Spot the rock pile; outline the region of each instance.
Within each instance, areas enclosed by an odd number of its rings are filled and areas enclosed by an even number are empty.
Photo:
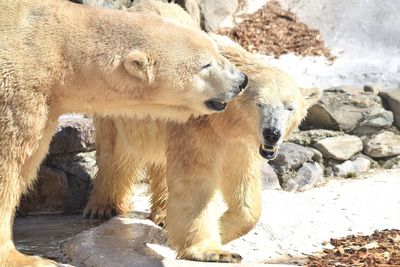
[[[380,92],[375,87],[367,86],[363,89],[347,87],[332,88],[324,90],[320,102],[311,108],[307,117],[300,127],[301,130],[295,133],[289,138],[288,143],[283,144],[276,159],[269,162],[277,175],[282,188],[289,190],[304,190],[322,182],[329,177],[344,177],[348,178],[355,177],[371,168],[396,168],[400,166],[400,136],[396,119],[400,117],[400,110],[397,105],[400,101],[399,91]],[[311,149],[317,152],[311,153]]]

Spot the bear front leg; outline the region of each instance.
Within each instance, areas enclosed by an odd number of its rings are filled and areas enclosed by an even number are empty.
[[[221,247],[221,242],[219,228],[219,220],[220,212],[215,199],[217,195],[218,181],[220,174],[218,170],[219,166],[218,153],[214,150],[212,141],[208,141],[212,144],[208,149],[204,147],[200,148],[196,147],[189,143],[186,144],[185,140],[180,139],[180,141],[169,147],[167,159],[167,175],[168,193],[166,226],[168,234],[169,242],[173,248],[177,250],[178,258],[197,261],[220,262],[241,262],[241,256],[237,254],[224,251]]]
[[[226,155],[223,174],[223,178],[221,181],[221,189],[224,199],[228,206],[228,209],[221,218],[221,239],[224,244],[248,233],[255,226],[259,219],[261,212],[262,196],[261,173],[260,167],[261,163],[259,155],[253,151],[251,147],[242,146],[236,144],[228,149],[231,156]],[[240,164],[236,164],[237,160],[236,155],[241,155]]]
[[[23,254],[17,251],[12,240],[12,226],[15,213],[15,209],[18,204],[23,191],[26,191],[27,187],[26,181],[20,176],[18,172],[21,168],[21,166],[17,165],[15,160],[11,161],[5,159],[1,156],[0,177],[0,212],[1,216],[0,225],[0,267],[8,267],[31,266],[35,267],[44,266],[56,266],[56,263],[50,260],[47,260],[37,256],[31,256]],[[5,151],[10,152],[8,149],[3,146],[2,147]]]
[[[16,208],[19,203],[21,195],[27,192],[36,177],[37,170],[47,151],[49,143],[57,122],[56,118],[47,118],[47,107],[35,102],[25,106],[22,100],[18,105],[0,106],[0,110],[4,110],[13,111],[3,115],[0,127],[0,211],[1,218],[0,221],[0,267],[29,266],[35,267],[44,266],[57,266],[54,261],[44,259],[40,257],[26,255],[17,251],[12,240],[12,226]]]
[[[96,152],[98,171],[92,183],[92,187],[88,202],[85,207],[83,214],[86,217],[103,219],[107,219],[117,215],[129,212],[131,208],[130,205],[131,197],[137,178],[142,167],[140,160],[131,157],[124,141],[121,136],[122,132],[118,132],[114,124],[113,118],[99,118],[95,117],[94,122],[96,133]]]

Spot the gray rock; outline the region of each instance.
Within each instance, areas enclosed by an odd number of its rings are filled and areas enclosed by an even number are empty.
[[[287,190],[292,191],[301,191],[312,188],[313,187],[317,184],[323,180],[323,170],[319,164],[317,163],[309,163],[307,162],[303,164],[303,165],[299,170],[296,176],[288,181],[287,184]]]
[[[83,262],[85,266],[162,266],[160,262],[162,258],[146,245],[148,243],[163,246],[166,242],[166,235],[165,231],[148,220],[130,219],[116,217],[97,227],[81,233],[70,239],[63,248],[64,253],[71,259],[73,265],[81,266]],[[102,242],[101,240],[107,240],[107,242]],[[117,247],[118,250],[112,249]],[[98,255],[95,257],[90,255]]]
[[[33,189],[21,202],[21,206],[19,210],[19,214],[38,214],[36,213],[47,214],[61,213],[68,214],[76,214],[80,213],[86,202],[91,182],[94,176],[97,171],[97,167],[95,159],[95,151],[75,154],[63,154],[51,155],[45,160],[44,165],[40,168],[36,185]]]
[[[382,89],[383,88],[379,85],[364,85],[363,90],[365,92],[371,93],[376,95],[380,94],[379,93]]]
[[[370,132],[374,128],[380,129],[390,127],[394,121],[391,112],[383,108],[381,99],[377,95],[357,89],[341,87],[342,88],[332,88],[323,91],[321,98],[318,104],[310,108],[306,119],[301,128],[317,128],[335,130],[341,130],[347,133],[357,133],[357,128],[362,127],[361,132],[366,131]]]
[[[387,161],[383,164],[383,168],[387,169],[391,169],[400,168],[400,156],[397,156]]]
[[[51,142],[49,152],[50,155],[56,154],[71,153],[93,151],[95,148],[95,131],[91,118],[67,118],[65,119],[61,119],[54,136]]]
[[[379,94],[384,101],[388,108],[392,111],[394,115],[395,123],[399,128],[400,126],[400,89],[396,89],[398,90],[384,91],[380,92],[380,94]]]
[[[60,170],[45,166],[41,166],[37,181],[27,195],[24,195],[19,206],[18,213],[23,215],[42,214],[55,214],[63,212],[64,208],[65,202],[69,194],[70,187],[69,189],[68,177],[66,173]]]
[[[238,0],[227,0],[223,1],[205,0],[200,0],[200,9],[204,18],[204,26],[205,30],[210,31],[215,31],[222,27],[227,26],[231,26],[233,21],[233,17],[232,17],[238,8]]]
[[[48,157],[45,161],[46,165],[62,170],[69,174],[77,177],[82,180],[92,181],[91,180],[97,172],[96,157],[95,150],[90,152],[84,152],[76,154],[68,154],[56,155]]]
[[[277,156],[274,160],[269,161],[269,163],[278,175],[283,175],[288,172],[292,170],[296,170],[300,168],[303,164],[305,162],[309,161],[313,161],[313,158],[318,157],[312,149],[295,144],[291,143],[283,143],[279,149]]]
[[[208,19],[208,14],[203,12],[204,11],[200,5],[200,0],[159,0],[159,1],[167,3],[175,3],[179,5],[189,13],[196,25],[203,27],[204,30],[206,21],[204,21],[207,17]],[[129,6],[133,7],[137,4],[145,3],[149,1],[147,0],[136,0]],[[98,0],[96,1],[100,1],[102,0]],[[123,1],[125,0],[121,0],[119,1]]]
[[[317,162],[322,163],[323,163],[323,156],[321,152],[316,149],[312,148],[313,147],[308,147],[310,150],[314,152],[314,155],[312,159]]]
[[[290,142],[300,145],[305,146],[310,146],[325,138],[332,137],[343,136],[345,133],[339,131],[335,131],[322,129],[313,129],[311,130],[297,131],[291,134],[288,139],[287,141]]]
[[[263,190],[268,189],[281,189],[281,188],[277,174],[275,173],[273,169],[269,164],[267,160],[263,160],[261,168],[262,178],[262,184]]]
[[[360,174],[370,169],[371,163],[367,158],[363,157],[359,157],[354,160],[348,160],[341,164],[336,165],[334,168],[334,172],[336,176],[345,177],[354,177],[359,175]]]
[[[131,7],[130,6],[132,2],[131,0],[72,0],[73,2],[85,4],[87,5],[101,7],[111,9],[119,9],[123,10],[129,7]]]
[[[382,129],[386,129],[392,125],[393,121],[393,113],[389,111],[378,111],[380,112],[375,114],[371,114],[362,122],[361,122],[359,127],[355,129],[354,133],[360,136],[374,134],[378,132]]]
[[[347,160],[357,153],[363,149],[363,144],[360,138],[356,136],[348,135],[333,137],[324,139],[317,142],[314,147],[322,153],[325,158],[330,158],[338,160]]]
[[[371,163],[370,167],[371,169],[375,168],[379,168],[381,167],[379,163],[377,163],[379,162],[370,157],[366,155],[361,152],[357,154],[350,158],[350,160],[354,160],[360,157],[367,159]]]
[[[91,181],[97,171],[95,156],[95,132],[91,118],[73,117],[66,117],[61,119],[55,135],[50,145],[49,154],[40,168],[36,185],[22,200],[19,212],[23,214],[29,214],[44,213],[48,214],[59,213],[79,213],[86,201]]]
[[[260,247],[265,248],[265,239],[269,240],[271,233],[264,231],[265,226],[259,227],[255,227],[250,235],[255,236],[249,241],[245,239],[237,239],[233,248],[225,248],[229,251],[236,252],[242,255],[248,262],[234,264],[211,262],[200,262],[175,259],[175,253],[168,247],[166,231],[159,227],[149,220],[143,219],[137,219],[138,215],[130,215],[115,217],[94,228],[83,231],[75,236],[68,239],[62,249],[63,254],[67,256],[72,266],[120,267],[201,267],[205,266],[210,267],[264,267],[267,265],[260,263],[256,263],[258,258],[264,259],[258,248]],[[275,244],[271,246],[268,242],[268,248],[272,247],[273,256],[278,255],[281,259],[284,252]],[[291,267],[288,265],[278,265],[284,267]],[[246,245],[250,242],[252,247]]]
[[[388,131],[384,131],[369,138],[364,138],[364,146],[363,153],[373,158],[379,158],[393,156],[400,154],[400,136]]]

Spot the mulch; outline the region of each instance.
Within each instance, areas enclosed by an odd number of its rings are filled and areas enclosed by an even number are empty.
[[[305,266],[310,267],[328,267],[332,266],[337,267],[353,266],[374,267],[400,267],[400,230],[391,229],[393,230],[390,230],[375,231],[373,234],[368,236],[364,235],[351,235],[344,238],[336,239],[331,239],[330,242],[334,247],[333,249],[326,249],[319,255],[313,256],[309,256]]]
[[[274,55],[276,58],[283,54],[291,53],[304,56],[324,56],[330,60],[335,58],[325,46],[318,30],[312,29],[305,24],[299,21],[295,14],[287,10],[282,9],[281,5],[275,1],[269,2],[256,12],[251,14],[246,14],[239,17],[242,21],[232,28],[221,29],[218,33],[226,35],[238,42],[242,46],[249,51],[267,55]]]

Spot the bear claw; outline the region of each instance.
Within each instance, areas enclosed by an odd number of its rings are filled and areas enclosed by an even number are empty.
[[[199,258],[195,257],[188,260],[201,261],[211,262],[230,263],[240,263],[242,260],[242,256],[236,253],[231,253],[222,251],[220,252],[216,252],[204,253],[204,257]]]

